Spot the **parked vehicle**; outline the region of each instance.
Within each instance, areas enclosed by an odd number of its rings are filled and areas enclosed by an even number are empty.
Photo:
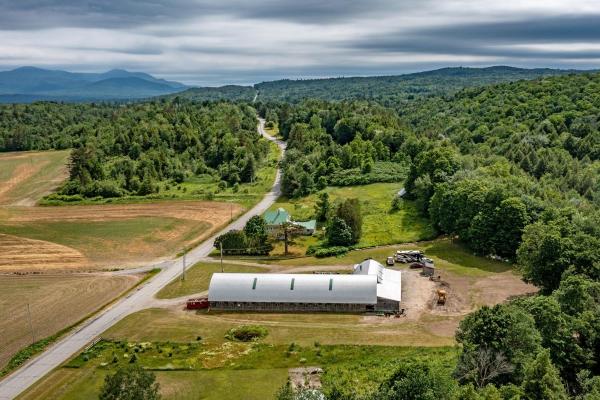
[[[391,257],[387,257],[386,262],[387,265],[389,266],[393,266],[395,264],[394,257],[390,256]]]
[[[196,298],[188,299],[186,303],[186,308],[189,309],[204,309],[209,308],[210,302],[209,304],[208,298],[204,297],[202,298]]]

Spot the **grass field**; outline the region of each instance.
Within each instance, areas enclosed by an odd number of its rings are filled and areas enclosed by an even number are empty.
[[[122,205],[115,204],[54,207],[14,207],[0,209],[0,258],[0,270],[7,271],[62,269],[76,269],[96,267],[123,267],[172,255],[200,241],[242,212],[242,206],[232,203],[197,201],[174,201],[159,203],[145,203]]]
[[[331,202],[351,198],[356,198],[360,200],[363,219],[363,232],[358,247],[365,247],[423,240],[433,238],[435,233],[428,220],[419,215],[413,203],[408,201],[404,201],[400,210],[394,212],[390,211],[392,199],[401,188],[403,184],[377,183],[368,185],[344,187],[330,187],[324,190],[329,194]],[[318,193],[298,199],[292,199],[280,198],[270,209],[276,209],[283,206],[292,216],[295,220],[308,220],[314,216],[314,208],[318,198]]]
[[[221,272],[221,265],[217,263],[201,263],[196,264],[187,271],[186,270],[185,280],[178,279],[173,281],[159,292],[156,297],[162,299],[175,298],[202,292],[208,290],[210,279],[213,273],[217,272]],[[231,264],[223,263],[223,270],[228,273],[237,272],[266,272],[265,268],[235,264]]]
[[[19,349],[36,341],[51,335],[72,324],[94,311],[134,285],[141,278],[133,276],[110,276],[94,274],[57,274],[55,275],[0,275],[0,338],[2,338],[0,350],[0,369],[4,366],[11,356],[16,353]],[[28,303],[30,308],[33,330],[33,338],[29,327],[27,305]]]
[[[361,382],[359,393],[367,393],[393,372],[405,360],[434,360],[445,370],[450,371],[455,362],[455,351],[450,347],[434,348],[415,348],[380,346],[330,346],[318,344],[303,346],[289,344],[272,346],[259,343],[233,343],[222,340],[219,344],[210,344],[203,342],[102,342],[86,353],[87,362],[81,354],[65,366],[55,371],[27,392],[20,399],[96,399],[104,377],[119,366],[128,365],[134,350],[139,364],[154,371],[161,386],[161,393],[165,399],[226,399],[230,400],[261,399],[271,399],[278,388],[284,384],[288,375],[288,369],[305,365],[319,365],[324,369],[323,384],[326,391],[334,382],[347,381]]]
[[[14,204],[19,205],[33,205],[43,196],[49,193],[61,183],[67,176],[66,164],[68,158],[69,150],[62,151],[28,152],[20,152],[0,153],[0,205]]]

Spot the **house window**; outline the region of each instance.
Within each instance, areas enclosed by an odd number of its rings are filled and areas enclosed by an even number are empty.
[[[294,290],[295,278],[292,278],[291,281],[290,290]]]

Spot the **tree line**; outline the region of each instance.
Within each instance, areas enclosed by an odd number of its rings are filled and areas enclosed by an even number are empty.
[[[197,103],[176,99],[123,105],[38,103],[30,105],[9,105],[0,107],[0,150],[35,150],[73,148],[69,162],[69,180],[58,190],[61,195],[91,197],[118,197],[130,195],[145,196],[158,192],[160,182],[180,183],[191,176],[210,175],[230,185],[254,181],[258,167],[268,154],[269,146],[257,133],[254,109],[244,104],[220,103]]]

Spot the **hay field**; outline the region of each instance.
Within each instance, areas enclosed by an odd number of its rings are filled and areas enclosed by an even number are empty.
[[[67,176],[66,164],[69,156],[69,150],[61,151],[19,152],[0,153],[0,205],[13,205],[32,206],[42,197],[57,187]]]
[[[64,270],[125,267],[156,260],[176,254],[184,248],[204,239],[242,211],[242,207],[237,204],[201,201],[172,201],[154,203],[90,205],[54,207],[0,207],[0,272]]]
[[[140,276],[110,276],[102,274],[80,274],[12,275],[0,275],[0,369],[5,366],[12,355],[35,340],[39,340],[52,335],[85,317],[127,290],[139,281]],[[27,306],[28,302],[30,307],[33,331],[32,337],[28,319]]]

